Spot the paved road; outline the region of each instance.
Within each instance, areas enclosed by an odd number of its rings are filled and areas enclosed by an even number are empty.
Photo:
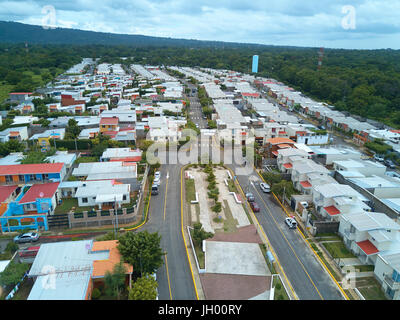
[[[328,274],[319,263],[308,246],[304,241],[298,231],[288,229],[284,221],[286,215],[279,205],[271,199],[272,195],[263,193],[258,185],[262,182],[258,175],[254,170],[250,169],[252,173],[244,175],[237,175],[238,181],[245,193],[249,192],[253,193],[255,200],[260,207],[261,211],[255,214],[258,220],[276,253],[282,267],[295,292],[300,300],[334,300],[343,299],[336,285]],[[230,166],[234,172],[240,167],[235,164]]]
[[[181,232],[181,212],[180,189],[180,165],[174,165],[166,164],[161,166],[160,170],[161,174],[161,182],[159,194],[151,197],[149,212],[149,221],[139,231],[146,230],[150,232],[158,232],[161,236],[161,246],[166,253],[163,266],[157,272],[157,279],[159,286],[159,300],[196,300],[193,282]]]

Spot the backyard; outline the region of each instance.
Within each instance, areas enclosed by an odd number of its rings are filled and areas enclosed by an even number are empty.
[[[329,241],[330,242],[323,242],[321,243],[331,255],[334,258],[355,258],[355,257],[345,246],[342,241],[337,241],[333,242]]]
[[[366,300],[387,300],[387,299],[384,293],[381,288],[381,286],[376,279],[372,277],[368,277],[368,278],[357,279],[356,283],[356,287]]]

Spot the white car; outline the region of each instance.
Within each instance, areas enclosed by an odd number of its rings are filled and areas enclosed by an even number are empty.
[[[260,187],[263,192],[265,193],[269,193],[270,191],[270,186],[268,184],[264,183],[260,183]]]
[[[157,178],[161,178],[161,174],[160,171],[156,171],[154,174],[154,177]]]
[[[160,177],[155,177],[153,181],[153,184],[160,185]]]
[[[291,229],[295,229],[297,228],[297,224],[296,220],[292,217],[287,217],[286,219],[285,217],[285,222],[289,227]]]

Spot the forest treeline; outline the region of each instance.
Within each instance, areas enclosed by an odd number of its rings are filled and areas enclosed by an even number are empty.
[[[395,127],[400,127],[400,50],[352,50],[324,49],[322,69],[317,69],[319,48],[277,47],[242,45],[227,48],[219,47],[148,46],[106,45],[29,45],[27,50],[24,44],[0,44],[0,77],[2,86],[17,91],[29,91],[50,81],[57,75],[80,62],[82,57],[99,58],[101,62],[132,64],[195,66],[234,70],[251,74],[251,59],[254,54],[259,55],[259,76],[275,78],[313,98],[333,105],[339,110],[345,110],[355,114],[380,121]],[[121,57],[129,57],[123,61]]]

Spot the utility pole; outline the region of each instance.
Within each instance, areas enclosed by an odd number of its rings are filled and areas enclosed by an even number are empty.
[[[116,234],[118,234],[118,211],[117,213],[118,208],[115,207],[117,207],[116,202],[116,196],[114,196],[115,201],[114,202],[114,211],[116,215]]]
[[[283,204],[284,204],[285,194],[285,185],[283,189],[282,203]]]

